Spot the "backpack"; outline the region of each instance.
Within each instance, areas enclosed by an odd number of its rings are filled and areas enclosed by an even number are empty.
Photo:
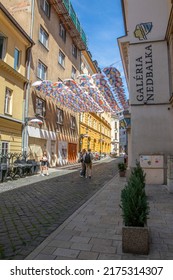
[[[91,163],[91,158],[89,153],[86,153],[84,162],[88,164]]]

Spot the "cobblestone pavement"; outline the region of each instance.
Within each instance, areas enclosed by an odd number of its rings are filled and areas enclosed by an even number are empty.
[[[149,228],[150,236],[149,246],[150,248],[148,255],[131,254],[122,252],[122,229],[123,223],[122,216],[122,212],[119,206],[120,202],[120,197],[121,191],[126,183],[126,179],[116,175],[79,208],[62,224],[34,250],[25,258],[28,260],[173,260],[173,194],[168,192],[166,185],[146,185],[146,193],[148,197],[148,201],[150,206],[150,212],[147,224]]]
[[[37,176],[36,182],[31,184],[29,179],[20,179],[25,181],[25,186],[6,191],[0,193],[0,259],[23,259],[32,251],[52,232],[64,222],[67,218],[96,192],[117,173],[117,160],[113,159],[110,159],[99,164],[94,166],[94,175],[91,180],[82,178],[79,177],[79,170],[74,170],[66,172],[66,174],[57,176],[56,172],[49,178],[43,178]],[[17,181],[9,183],[17,186]]]

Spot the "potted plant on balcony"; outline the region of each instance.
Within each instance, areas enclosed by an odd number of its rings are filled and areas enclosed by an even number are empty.
[[[118,165],[119,173],[120,177],[125,177],[126,172],[126,168],[127,168],[125,163],[118,163]]]
[[[138,163],[137,166],[132,173],[125,187],[121,193],[121,204],[120,206],[122,210],[122,214],[124,225],[122,229],[122,248],[123,252],[127,253],[144,254],[149,254],[149,230],[147,226],[147,221],[149,213],[149,206],[147,201],[147,197],[145,191],[145,175],[142,169]]]

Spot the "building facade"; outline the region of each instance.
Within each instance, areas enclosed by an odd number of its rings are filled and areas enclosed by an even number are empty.
[[[119,116],[118,118],[117,114],[112,114],[111,117],[111,154],[117,156],[119,156],[120,150],[120,139],[119,122]]]
[[[128,138],[129,142],[128,157],[129,167],[134,168],[136,160],[140,161],[141,165],[144,169],[146,174],[147,183],[153,183],[160,184],[167,183],[167,157],[172,154],[173,146],[173,133],[172,129],[173,111],[170,103],[170,99],[172,94],[170,78],[172,75],[172,60],[168,59],[172,54],[171,46],[172,42],[170,29],[172,1],[158,0],[146,0],[145,2],[141,0],[124,0],[122,3],[124,15],[124,23],[126,31],[126,35],[118,40],[119,44],[129,90],[131,121]]]
[[[16,19],[23,27],[28,34],[36,43],[32,50],[31,58],[29,68],[29,74],[30,84],[27,90],[27,97],[25,107],[25,120],[36,118],[41,119],[41,124],[35,123],[33,125],[32,121],[26,121],[23,139],[23,151],[28,151],[31,157],[39,161],[45,149],[47,152],[51,166],[62,165],[76,161],[79,141],[78,114],[70,110],[58,103],[54,100],[44,95],[33,87],[32,84],[37,81],[50,80],[53,82],[60,82],[66,79],[74,79],[80,74],[81,62],[81,51],[86,49],[86,37],[70,1],[65,1],[39,0],[35,1],[29,0],[23,1],[17,0],[13,1],[3,1],[6,6]]]
[[[0,72],[0,143],[0,158],[7,154],[10,156],[15,153],[21,153],[22,147],[22,134],[24,123],[24,111],[23,111],[26,95],[26,89],[29,81],[27,78],[27,67],[29,60],[29,54],[32,47],[34,43],[27,34],[16,21],[2,4],[0,3]]]

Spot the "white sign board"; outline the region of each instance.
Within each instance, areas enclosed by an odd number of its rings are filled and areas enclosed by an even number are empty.
[[[163,155],[140,155],[140,164],[142,168],[163,168],[164,166],[164,164]]]

